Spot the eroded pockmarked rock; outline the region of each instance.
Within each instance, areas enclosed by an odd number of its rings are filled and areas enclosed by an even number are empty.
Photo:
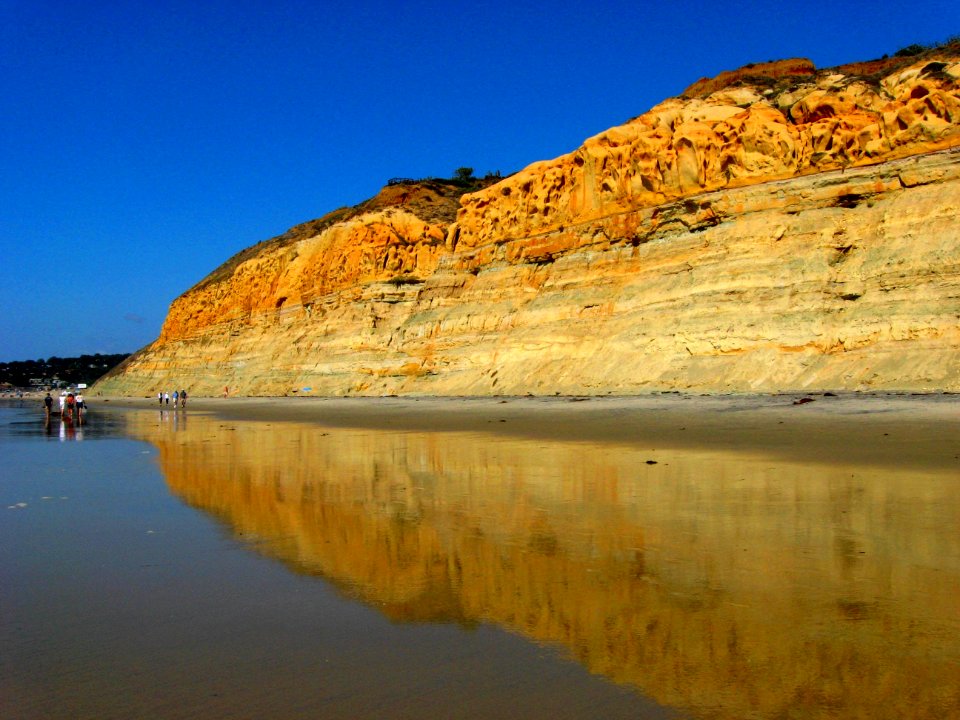
[[[704,98],[667,100],[634,120],[595,136],[571,154],[533,165],[499,184],[465,197],[457,222],[457,246],[473,247],[548,232],[695,194],[827,171],[867,165],[960,145],[960,61],[929,60],[903,69],[874,85],[840,74],[821,75],[779,91],[755,86],[726,87]]]

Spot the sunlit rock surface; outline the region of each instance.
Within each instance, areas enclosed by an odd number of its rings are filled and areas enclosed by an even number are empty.
[[[246,251],[174,301],[159,338],[96,387],[103,393],[138,394],[182,386],[196,394],[368,394],[631,393],[662,389],[714,391],[858,390],[960,391],[960,57],[946,54],[907,64],[877,65],[873,76],[814,70],[807,60],[757,66],[760,78],[741,72],[696,85],[625,124],[596,136],[572,153],[533,166],[462,198],[439,186],[396,185],[363,206],[334,213]]]

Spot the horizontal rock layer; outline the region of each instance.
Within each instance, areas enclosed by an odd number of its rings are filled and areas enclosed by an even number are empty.
[[[399,202],[382,204],[291,241],[266,243],[174,301],[159,339],[98,385],[100,392],[148,393],[183,386],[199,395],[231,391],[244,394],[454,394],[633,393],[653,390],[766,391],[833,389],[960,390],[960,150],[960,62],[926,59],[872,84],[845,75],[822,74],[775,89],[727,87],[703,99],[667,101],[628,124],[593,138],[572,154],[537,165],[462,199],[457,219]]]

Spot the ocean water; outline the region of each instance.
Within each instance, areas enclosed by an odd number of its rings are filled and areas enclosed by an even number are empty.
[[[478,434],[356,430],[305,424],[226,421],[190,411],[113,411],[96,407],[84,428],[44,427],[36,408],[5,406],[0,418],[0,716],[12,718],[948,718],[960,716],[960,480],[953,469],[825,464],[711,450],[662,451],[629,444],[559,442]]]

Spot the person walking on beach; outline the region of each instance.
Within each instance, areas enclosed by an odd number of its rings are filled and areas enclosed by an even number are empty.
[[[169,392],[164,392],[164,398],[166,405],[169,405],[170,399],[170,397]]]
[[[158,392],[157,396],[158,398],[158,402],[162,407],[163,401],[163,397],[162,392]]]
[[[66,400],[66,395],[65,391],[62,391],[59,397],[59,409],[62,417],[65,408]]]
[[[173,395],[173,403],[175,410],[178,406],[179,396],[179,392],[176,390],[174,390]]]
[[[181,408],[185,408],[187,397],[187,391],[185,390],[181,390],[180,393],[180,398]]]
[[[82,392],[78,392],[75,398],[76,403],[77,415],[78,422],[82,422],[85,407],[85,403]]]
[[[53,400],[49,392],[47,392],[43,402],[44,403],[46,420],[49,422],[52,410]]]

